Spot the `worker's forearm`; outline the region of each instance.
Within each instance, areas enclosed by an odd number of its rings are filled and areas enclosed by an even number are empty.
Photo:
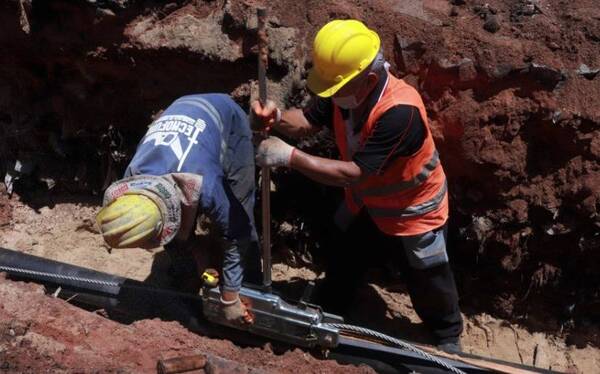
[[[226,300],[231,299],[231,296],[238,293],[242,285],[243,274],[242,259],[243,253],[247,252],[250,241],[249,239],[239,240],[230,240],[224,239],[222,244],[224,251],[223,256],[222,279],[222,283],[221,287],[222,291],[228,293]]]
[[[329,159],[310,155],[299,150],[295,149],[290,162],[290,167],[300,172],[310,178],[320,183],[334,186],[343,187],[349,186],[357,182],[361,177],[361,169],[353,162],[348,162]]]
[[[282,111],[282,117],[280,123],[273,127],[278,132],[292,138],[300,138],[311,135],[318,132],[321,128],[314,126],[306,119],[301,109],[292,109],[290,110]]]

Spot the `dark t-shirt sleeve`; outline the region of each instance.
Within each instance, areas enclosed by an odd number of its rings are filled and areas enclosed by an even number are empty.
[[[398,157],[411,155],[418,151],[423,144],[426,133],[425,126],[420,115],[418,108],[408,105],[398,105],[390,109],[383,114],[376,123],[372,132],[368,138],[364,146],[355,153],[353,160],[362,170],[371,173],[381,174],[390,163]]]
[[[331,99],[327,98],[328,99],[313,96],[310,101],[303,111],[306,118],[312,126],[332,128],[333,112],[333,105]]]

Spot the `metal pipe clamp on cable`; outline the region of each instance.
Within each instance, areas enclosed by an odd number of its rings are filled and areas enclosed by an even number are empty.
[[[412,345],[401,340],[370,329],[358,326],[345,324],[331,323],[326,323],[327,326],[336,328],[342,331],[357,333],[367,337],[372,337],[399,347],[417,354],[434,363],[456,374],[466,374],[465,372],[447,363],[424,351]]]

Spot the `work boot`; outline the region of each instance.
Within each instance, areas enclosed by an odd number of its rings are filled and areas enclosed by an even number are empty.
[[[438,349],[447,353],[455,354],[462,353],[462,347],[459,339],[455,341],[452,341],[441,343],[436,346],[437,348]]]

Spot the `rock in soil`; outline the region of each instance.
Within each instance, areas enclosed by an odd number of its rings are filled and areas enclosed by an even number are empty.
[[[491,14],[486,17],[486,20],[483,26],[483,28],[487,31],[491,33],[495,33],[500,30],[501,26],[500,22],[497,16]]]

